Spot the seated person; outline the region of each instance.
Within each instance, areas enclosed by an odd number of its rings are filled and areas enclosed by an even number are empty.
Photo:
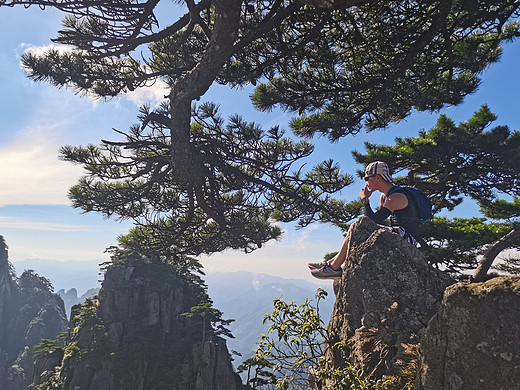
[[[395,185],[395,181],[390,174],[388,166],[385,162],[377,161],[368,165],[365,170],[365,178],[366,183],[360,192],[361,199],[365,201],[364,206],[364,214],[378,224],[383,223],[390,215],[391,226],[380,226],[397,233],[413,245],[417,244],[416,239],[418,236],[420,221],[417,215],[417,211],[413,201],[409,201],[408,195],[404,192],[397,191],[388,196],[387,195],[390,189]],[[349,229],[340,249],[338,253],[331,259],[322,263],[308,263],[312,275],[317,278],[339,278],[342,274],[342,265],[347,257],[350,247],[350,240],[351,234]],[[380,209],[374,213],[370,206],[369,199],[374,191],[381,191],[380,202]]]

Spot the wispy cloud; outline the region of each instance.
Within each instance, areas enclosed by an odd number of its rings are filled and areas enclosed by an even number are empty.
[[[101,105],[90,99],[83,99],[63,89],[55,89],[35,84],[30,86],[31,90],[29,115],[23,120],[4,126],[12,128],[10,136],[0,140],[0,205],[70,205],[67,194],[70,187],[75,184],[83,172],[81,167],[58,159],[59,148],[66,144],[97,143],[112,130],[105,124],[119,121],[135,108],[118,104],[126,99],[136,105],[149,104],[154,106],[163,100],[167,91],[163,82],[157,82],[153,86],[138,89],[106,104]],[[44,53],[52,48],[62,52],[71,51],[70,47],[58,45],[32,46],[22,44],[18,47],[21,52],[28,52],[38,55]],[[13,138],[13,129],[16,133]]]
[[[134,91],[128,92],[125,95],[126,98],[134,103],[138,106],[141,106],[145,104],[155,107],[160,103],[165,100],[168,93],[168,88],[167,84],[161,81],[157,81],[150,86],[140,87],[135,89]]]
[[[61,204],[69,204],[67,197],[68,190],[77,180],[81,173],[81,168],[59,160],[58,155],[59,145],[57,140],[53,140],[51,134],[56,130],[49,126],[35,126],[26,129],[18,134],[14,140],[0,146],[0,205],[14,205],[33,204],[38,205]]]
[[[291,245],[295,245],[295,247],[301,249],[299,250],[304,250],[308,248],[309,244],[313,242],[310,238],[311,233],[317,229],[319,225],[315,224],[314,225],[310,225],[303,229],[299,231],[299,233],[291,244]]]
[[[72,232],[90,231],[96,228],[95,227],[86,225],[77,225],[63,224],[48,222],[40,222],[8,217],[0,217],[0,229],[21,229],[26,230],[49,231]]]
[[[164,82],[160,80],[156,80],[153,84],[137,88],[132,91],[126,92],[123,96],[133,103],[138,107],[146,104],[154,107],[164,100],[168,94],[168,85]],[[37,56],[44,56],[52,50],[56,50],[61,54],[71,53],[78,50],[71,46],[63,45],[57,45],[33,46],[25,44],[19,45],[19,50],[23,53],[31,54]],[[94,104],[98,104],[100,100],[98,96],[93,96],[87,93],[86,95]],[[24,69],[23,64],[19,65]]]
[[[20,52],[32,54],[37,56],[41,56],[45,55],[51,51],[51,50],[55,50],[62,54],[73,52],[75,50],[72,46],[64,45],[56,45],[52,44],[43,46],[38,46],[30,45],[26,43],[20,43],[18,47],[19,47]]]

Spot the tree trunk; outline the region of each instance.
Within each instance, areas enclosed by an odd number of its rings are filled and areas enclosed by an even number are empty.
[[[197,99],[207,91],[222,68],[229,59],[233,51],[233,45],[235,41],[239,24],[241,7],[241,2],[234,0],[220,0],[215,2],[215,21],[211,37],[203,57],[193,69],[177,80],[172,87],[170,92],[171,128],[172,135],[171,156],[173,168],[176,174],[188,181],[193,179],[192,167],[190,152],[190,133],[191,105],[193,100]]]
[[[519,245],[520,241],[520,230],[517,226],[507,234],[497,241],[490,247],[486,251],[483,256],[480,262],[471,279],[473,283],[474,282],[480,282],[484,281],[488,271],[496,257],[504,250],[510,248],[514,246]]]

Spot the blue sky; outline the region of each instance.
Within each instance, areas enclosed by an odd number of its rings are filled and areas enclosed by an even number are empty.
[[[0,14],[0,89],[1,93],[0,118],[0,232],[9,247],[9,258],[20,273],[27,264],[46,277],[45,267],[51,264],[60,264],[72,271],[90,272],[89,277],[97,278],[97,265],[108,258],[104,251],[106,247],[116,244],[116,237],[128,231],[131,222],[106,220],[96,214],[84,214],[71,207],[66,195],[69,187],[74,184],[82,173],[81,168],[58,160],[58,149],[65,144],[82,145],[116,137],[111,128],[126,130],[136,119],[138,105],[146,101],[152,102],[164,92],[156,88],[141,91],[104,102],[81,97],[66,89],[57,89],[48,84],[31,82],[20,68],[20,56],[27,49],[49,45],[60,28],[61,14],[51,9],[43,11],[36,7],[26,9],[22,7],[6,8],[0,7]],[[339,247],[343,236],[338,229],[322,225],[313,225],[301,231],[287,224],[284,238],[248,255],[230,251],[201,259],[208,272],[249,271],[311,280],[305,263],[318,259]],[[484,73],[481,87],[461,105],[440,111],[459,121],[467,120],[482,104],[487,103],[492,111],[498,114],[497,124],[507,125],[512,129],[520,129],[519,105],[520,77],[517,70],[520,59],[520,41],[506,46],[501,60]],[[413,136],[422,128],[428,129],[434,125],[439,114],[422,113],[413,115],[401,123],[383,131],[344,138],[332,145],[323,139],[317,139],[317,156],[320,160],[332,158],[340,162],[344,170],[352,174],[361,167],[355,165],[350,152],[354,149],[362,149],[364,140],[380,143],[392,143],[395,136]],[[279,111],[265,114],[254,111],[248,101],[249,89],[231,91],[224,87],[214,86],[202,100],[212,100],[220,104],[225,114],[239,112],[248,120],[253,120],[267,127],[276,124],[285,127],[290,115]],[[362,183],[358,182],[342,192],[342,196],[350,200],[357,196]],[[472,204],[466,203],[458,212],[468,215],[477,213]],[[56,288],[71,288],[70,281],[51,279]]]

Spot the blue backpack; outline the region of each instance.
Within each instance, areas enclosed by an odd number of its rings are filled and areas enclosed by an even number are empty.
[[[388,196],[400,190],[406,193],[411,198],[415,201],[415,205],[417,210],[417,215],[422,224],[433,218],[432,205],[430,201],[426,195],[420,190],[416,188],[411,187],[399,186],[394,186],[389,189]]]

